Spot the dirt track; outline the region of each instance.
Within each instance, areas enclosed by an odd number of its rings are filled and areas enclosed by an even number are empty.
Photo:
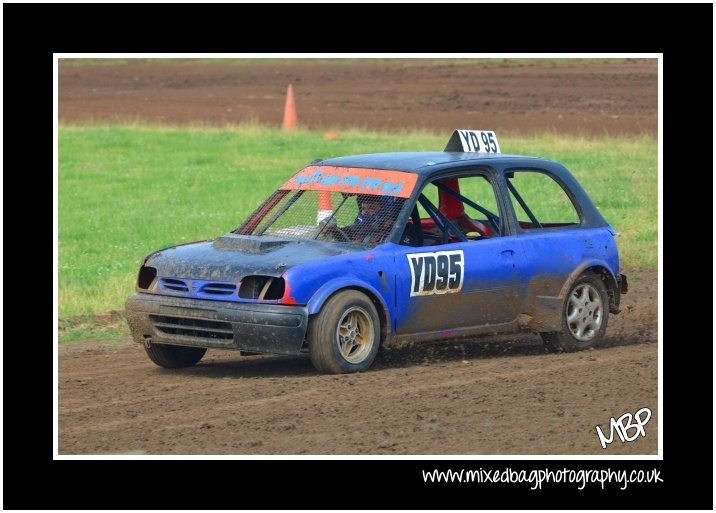
[[[656,274],[648,271],[631,275],[631,289],[620,314],[610,317],[607,342],[601,349],[571,354],[545,354],[538,337],[487,339],[406,346],[382,352],[370,372],[351,375],[318,375],[306,357],[242,357],[230,351],[209,351],[196,368],[167,371],[150,363],[142,347],[127,340],[113,347],[106,343],[81,343],[60,347],[60,454],[589,454],[656,454],[657,445],[657,369]],[[647,436],[629,444],[615,443],[602,451],[594,427],[608,428],[609,418],[647,406],[654,414],[646,428]]]
[[[485,128],[503,132],[529,133],[547,130],[564,133],[603,134],[657,133],[657,64],[655,59],[588,63],[573,61],[557,64],[549,61],[528,60],[521,64],[429,64],[415,59],[409,60],[330,64],[297,59],[294,63],[261,63],[253,65],[130,62],[119,66],[78,66],[72,63],[61,63],[59,69],[59,115],[62,122],[141,120],[164,123],[204,122],[218,124],[254,121],[279,126],[282,120],[287,84],[293,82],[299,125],[311,128],[354,126],[393,130],[420,128],[448,133],[456,128]]]
[[[314,372],[307,358],[241,357],[235,352],[210,351],[196,368],[170,371],[153,366],[140,347],[127,340],[118,344],[87,342],[60,347],[59,454],[657,454],[657,272],[628,270],[631,289],[623,299],[623,313],[610,317],[607,342],[597,350],[571,354],[545,354],[538,337],[487,339],[406,346],[383,351],[369,373],[325,377]],[[315,127],[357,124],[375,128],[429,127],[450,129],[463,126],[527,131],[547,129],[588,133],[656,133],[656,62],[629,61],[614,65],[531,65],[472,70],[469,66],[444,66],[436,74],[418,66],[396,71],[386,64],[341,66],[317,65],[196,66],[182,65],[60,66],[60,116],[62,121],[111,120],[133,118],[167,122],[237,122],[248,118],[279,124],[287,80],[296,86],[300,122]],[[646,406],[654,413],[646,428],[647,436],[626,444],[616,441],[603,451],[594,426],[608,430],[609,419]]]

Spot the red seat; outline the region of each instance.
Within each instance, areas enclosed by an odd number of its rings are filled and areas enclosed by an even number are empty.
[[[493,235],[492,231],[485,223],[469,218],[465,212],[463,202],[445,190],[441,189],[438,191],[439,197],[439,209],[450,221],[457,222],[462,228],[468,232],[473,231],[478,233],[482,236],[489,236]],[[442,180],[442,184],[446,187],[458,193],[460,189],[457,177]]]

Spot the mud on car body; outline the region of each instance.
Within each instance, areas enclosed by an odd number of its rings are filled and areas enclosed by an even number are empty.
[[[151,361],[166,368],[196,365],[208,348],[232,349],[247,353],[292,355],[307,351],[316,369],[328,373],[363,371],[371,365],[381,345],[397,340],[414,341],[527,331],[540,333],[547,347],[567,352],[596,346],[605,335],[609,313],[619,313],[620,294],[627,292],[626,277],[620,272],[615,233],[570,172],[557,162],[535,157],[501,154],[494,131],[456,130],[443,152],[402,152],[346,156],[312,163],[287,180],[236,229],[213,240],[169,247],[148,255],[139,271],[136,291],[126,302],[126,315],[134,340],[143,345]]]

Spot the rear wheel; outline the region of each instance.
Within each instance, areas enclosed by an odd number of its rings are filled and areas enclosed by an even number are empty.
[[[552,350],[570,352],[595,347],[603,340],[607,326],[609,308],[608,297],[605,285],[599,276],[591,273],[585,273],[575,281],[565,299],[561,316],[561,331],[541,334],[547,347]]]
[[[318,314],[310,321],[308,334],[310,358],[315,368],[321,373],[346,373],[366,370],[374,360],[380,344],[380,322],[376,307],[366,295],[354,290],[346,290],[338,293],[329,299]]]
[[[156,365],[167,368],[179,368],[192,366],[199,362],[206,352],[206,348],[189,347],[160,344],[145,344],[144,347],[146,352],[149,357]]]

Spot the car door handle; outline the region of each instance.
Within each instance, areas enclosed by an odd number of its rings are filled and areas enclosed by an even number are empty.
[[[501,253],[503,257],[510,257],[514,256],[514,250],[503,250]]]

